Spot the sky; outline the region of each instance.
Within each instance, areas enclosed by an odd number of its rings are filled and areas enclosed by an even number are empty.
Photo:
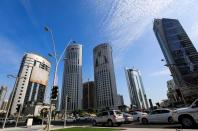
[[[198,47],[198,0],[110,0],[40,0],[1,0],[0,3],[0,85],[7,85],[9,89],[8,95],[9,94],[14,84],[14,79],[6,78],[7,74],[17,74],[18,72],[21,60],[25,52],[31,52],[39,54],[49,59],[52,65],[48,87],[48,96],[52,81],[54,66],[54,60],[46,55],[52,51],[52,42],[49,33],[45,32],[43,28],[47,25],[52,29],[55,39],[57,53],[60,55],[67,44],[71,39],[83,45],[83,83],[89,79],[94,81],[93,64],[93,48],[98,44],[106,42],[110,43],[113,48],[113,58],[116,77],[117,90],[119,94],[123,95],[124,97],[125,104],[129,105],[130,103],[127,84],[124,71],[124,67],[140,69],[146,94],[148,99],[152,99],[154,104],[155,103],[167,98],[166,94],[167,90],[166,81],[172,79],[170,73],[164,62],[160,60],[165,58],[164,57],[154,34],[153,29],[153,22],[154,18],[171,18],[179,20],[197,49]],[[63,63],[62,61],[58,69],[58,80],[59,86],[61,89],[63,72]]]

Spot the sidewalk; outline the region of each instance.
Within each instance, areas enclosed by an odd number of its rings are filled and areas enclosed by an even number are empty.
[[[120,131],[198,131],[198,129],[177,129],[179,130],[175,129],[169,129],[153,128],[133,128],[117,127],[112,127],[119,130],[120,128]],[[16,127],[6,128],[1,131],[43,131],[43,127],[45,126],[40,125],[37,125],[33,126],[31,128],[23,127],[17,127],[15,128]],[[55,130],[56,129],[61,129],[64,127],[62,126],[53,126],[52,124],[51,129]],[[86,126],[67,126],[64,128],[80,127],[88,127]],[[101,131],[102,131],[102,129],[103,127],[98,127],[96,128],[101,128]],[[104,127],[106,128],[107,128],[109,127]]]

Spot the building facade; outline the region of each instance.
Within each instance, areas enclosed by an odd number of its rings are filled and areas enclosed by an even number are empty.
[[[94,81],[90,81],[83,83],[83,109],[86,110],[91,109],[95,109],[95,85]]]
[[[179,21],[175,19],[168,19],[164,18],[162,19],[155,19],[153,29],[167,63],[166,65],[168,66],[173,77],[173,79],[177,87],[175,88],[182,88],[184,96],[185,100],[186,101],[190,103],[196,98],[194,97],[198,97],[197,94],[191,95],[187,95],[189,94],[184,92],[188,92],[188,88],[187,87],[191,88],[195,91],[192,92],[198,92],[198,53],[187,34],[186,33]]]
[[[36,54],[30,53],[26,53],[23,58],[21,64],[20,69],[18,74],[18,78],[19,78],[16,82],[16,89],[14,93],[14,98],[12,102],[11,103],[11,114],[14,115],[17,111],[16,109],[20,107],[20,110],[29,114],[31,114],[31,112],[29,111],[24,111],[29,108],[27,107],[34,106],[39,103],[44,103],[45,93],[48,84],[49,74],[51,65],[49,61],[41,56]]]
[[[5,99],[7,91],[7,87],[5,86],[1,86],[0,93],[0,107],[1,107]]]
[[[4,100],[1,106],[0,110],[2,110],[7,111],[8,107],[8,100]]]
[[[142,80],[141,75],[139,70],[133,69],[127,69],[126,67],[125,72],[126,78],[128,86],[129,95],[132,107],[136,108],[137,109],[148,109],[148,104],[146,94],[144,89]]]
[[[118,104],[116,105],[120,106],[123,106],[124,104],[124,100],[122,95],[118,94],[117,98],[117,102]]]
[[[82,109],[82,45],[81,45],[74,42],[68,46],[66,50],[65,57],[64,65],[63,82],[62,86],[61,111],[64,111],[65,109],[66,97],[67,96],[71,98],[67,105],[67,110],[70,111],[74,111],[80,109]]]
[[[94,77],[96,88],[96,106],[98,109],[113,108],[117,108],[117,90],[115,77],[113,61],[112,52],[112,47],[109,45],[111,44],[103,43],[105,44],[101,44],[95,47],[93,51],[94,57]]]
[[[174,81],[173,80],[169,80],[168,82],[167,80],[167,89],[168,87],[167,96],[169,101],[172,106],[173,106],[178,102],[182,101],[182,97],[179,96],[180,94],[176,92],[177,87],[176,86]]]

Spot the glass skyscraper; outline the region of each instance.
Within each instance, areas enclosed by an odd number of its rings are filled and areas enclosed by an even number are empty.
[[[68,101],[67,107],[68,111],[74,111],[80,109],[82,109],[82,70],[82,46],[81,44],[77,44],[74,40],[74,42],[68,46],[65,55],[64,67],[63,80],[62,87],[61,106],[61,111],[63,111],[64,113],[66,101],[66,96],[70,97],[71,98],[70,101]]]
[[[136,108],[137,109],[148,109],[148,104],[146,94],[144,89],[142,80],[141,75],[139,70],[133,69],[128,69],[126,68],[125,70],[126,78],[128,86],[129,95],[132,107]]]
[[[162,19],[155,19],[153,29],[167,63],[166,65],[168,66],[173,77],[173,79],[176,85],[176,90],[179,91],[178,94],[182,94],[179,92],[181,91],[183,95],[181,96],[188,102],[186,103],[191,103],[194,99],[198,97],[198,53],[187,34],[178,20],[174,19],[170,19],[164,18]]]
[[[94,79],[96,87],[96,106],[98,109],[113,108],[113,109],[117,108],[117,90],[115,77],[113,61],[112,52],[112,48],[109,43],[104,43],[95,47],[93,51],[94,57]]]

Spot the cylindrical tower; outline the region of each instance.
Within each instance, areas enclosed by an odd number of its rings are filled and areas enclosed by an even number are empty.
[[[49,74],[51,65],[49,61],[43,57],[39,55],[31,53],[26,53],[23,58],[21,64],[20,69],[18,75],[19,79],[18,80],[16,83],[16,89],[14,93],[14,98],[11,104],[12,104],[11,109],[11,114],[13,115],[16,113],[18,106],[23,106],[24,108],[28,106],[26,105],[35,105],[38,103],[43,103],[44,101],[44,99],[46,88],[48,84]]]
[[[64,69],[63,77],[62,92],[61,105],[61,109],[64,113],[66,101],[66,96],[70,97],[71,98],[70,101],[68,101],[67,107],[68,111],[74,111],[80,109],[82,109],[82,45],[81,45],[74,42],[72,44],[68,46],[65,54]]]
[[[112,48],[109,44],[105,43],[103,44],[101,44],[95,47],[93,51],[94,57],[94,74],[96,89],[96,105],[98,109],[111,108],[116,108],[117,106],[117,100],[116,102],[117,96],[117,92],[115,76],[114,69],[112,54]]]

